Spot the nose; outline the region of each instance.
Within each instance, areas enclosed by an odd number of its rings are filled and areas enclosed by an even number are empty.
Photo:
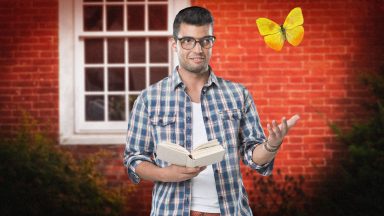
[[[194,52],[201,53],[203,50],[202,45],[201,47],[200,41],[196,41],[195,47],[192,49]]]

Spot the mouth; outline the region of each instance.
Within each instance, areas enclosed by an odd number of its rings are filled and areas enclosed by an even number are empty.
[[[189,59],[195,63],[200,63],[204,61],[206,59],[203,57],[190,57]]]

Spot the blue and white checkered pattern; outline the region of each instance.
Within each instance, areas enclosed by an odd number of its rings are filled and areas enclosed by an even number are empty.
[[[256,170],[263,175],[269,175],[273,168],[273,161],[262,166],[255,164],[252,160],[252,153],[257,144],[265,142],[265,137],[255,105],[249,92],[241,85],[216,77],[211,70],[209,79],[201,91],[201,104],[208,140],[217,139],[226,150],[225,158],[219,163],[213,165],[214,174],[220,206],[221,215],[252,215],[240,170],[240,159],[247,165]],[[163,141],[167,141],[178,144],[191,151],[192,145],[192,103],[185,90],[185,86],[180,78],[176,68],[170,76],[144,90],[137,99],[134,105],[128,125],[126,148],[124,154],[124,163],[127,168],[130,179],[135,183],[139,183],[140,177],[134,172],[137,165],[144,161],[153,163],[160,167],[168,166],[167,162],[157,159],[155,154],[157,144]],[[153,192],[151,215],[185,215],[189,215],[191,199],[191,180],[175,183],[155,182]]]

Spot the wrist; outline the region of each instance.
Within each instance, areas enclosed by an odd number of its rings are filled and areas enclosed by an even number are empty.
[[[267,139],[267,141],[263,143],[263,146],[265,150],[271,153],[275,153],[279,150],[280,146],[281,145],[275,146],[270,145],[269,141]]]
[[[167,169],[163,167],[164,168],[160,168],[160,166],[158,170],[159,181],[162,182],[167,182],[169,181],[167,173]]]

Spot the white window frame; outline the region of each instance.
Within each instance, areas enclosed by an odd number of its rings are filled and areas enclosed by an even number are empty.
[[[59,0],[59,129],[60,133],[59,138],[60,144],[123,144],[125,141],[125,135],[127,122],[105,123],[96,122],[91,124],[80,120],[85,118],[78,116],[84,115],[84,109],[79,113],[79,104],[84,102],[83,87],[78,87],[84,84],[84,64],[83,53],[77,52],[77,50],[83,49],[83,43],[80,42],[82,35],[105,36],[97,32],[85,33],[82,30],[82,23],[76,18],[76,14],[82,14],[82,0]],[[168,36],[172,35],[172,23],[177,12],[182,9],[190,5],[190,0],[168,0],[168,31],[146,32],[141,31],[139,32],[113,32],[107,35],[120,37],[133,36],[143,36],[147,37],[154,36]],[[177,64],[177,57],[170,51],[169,57],[170,61],[170,70]]]

